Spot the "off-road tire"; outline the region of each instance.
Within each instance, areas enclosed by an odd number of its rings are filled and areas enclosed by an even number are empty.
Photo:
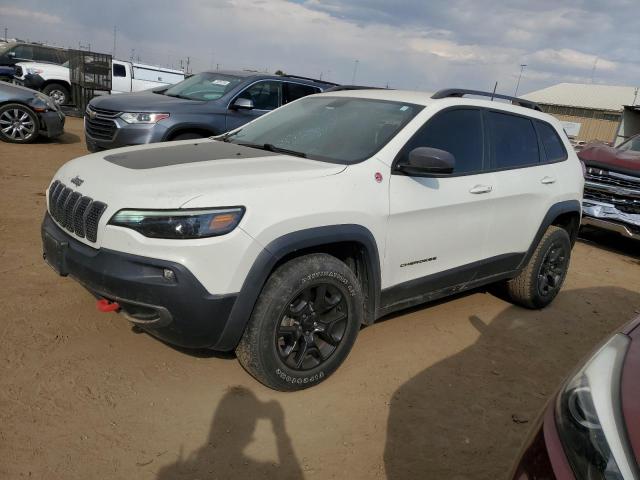
[[[304,389],[326,380],[345,360],[353,345],[364,317],[363,296],[360,285],[355,275],[343,262],[328,254],[310,254],[289,261],[278,268],[270,275],[257,301],[243,336],[236,350],[237,358],[248,373],[265,385],[278,391],[292,391]],[[341,313],[346,310],[347,317],[341,327],[342,336],[332,353],[318,365],[302,372],[288,365],[282,355],[278,342],[277,334],[283,323],[289,320],[288,313],[303,293],[323,285],[328,289],[341,295],[338,310]],[[300,337],[301,341],[307,341]]]
[[[571,242],[567,231],[557,226],[550,226],[544,234],[530,259],[525,267],[518,276],[506,282],[506,294],[511,302],[529,309],[542,309],[551,303],[558,293],[566,277],[569,265],[571,250]],[[557,268],[558,277],[554,287],[545,294],[540,285],[543,274],[544,265],[553,249],[560,249],[563,256],[562,266]]]
[[[68,104],[70,101],[70,94],[69,90],[65,85],[57,83],[50,83],[43,88],[42,91],[45,95],[49,96],[59,106]]]

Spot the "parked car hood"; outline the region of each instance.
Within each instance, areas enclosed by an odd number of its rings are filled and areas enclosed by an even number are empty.
[[[132,93],[125,93],[114,95],[105,95],[97,97],[91,100],[90,105],[109,110],[124,112],[170,112],[175,108],[183,106],[192,107],[196,105],[200,105],[207,102],[178,98],[147,90],[147,91]]]
[[[621,398],[623,414],[625,421],[630,442],[637,462],[640,464],[640,422],[637,421],[640,416],[640,315],[627,327],[625,333],[630,336],[632,340],[623,366],[621,386]]]
[[[241,204],[246,200],[246,192],[250,191],[253,197],[258,189],[261,195],[276,195],[278,190],[293,182],[300,183],[339,173],[347,167],[342,165],[295,157],[213,140],[188,140],[151,146],[129,147],[102,152],[78,158],[66,163],[53,178],[76,190],[71,180],[78,176],[82,184],[77,188],[82,194],[109,204],[109,210],[123,208],[181,208],[189,201],[205,195],[222,205]]]
[[[588,165],[616,171],[630,175],[640,176],[640,152],[632,151],[622,151],[604,144],[591,144],[582,149],[578,154],[579,158]]]
[[[15,65],[22,67],[24,76],[27,72],[26,71],[27,68],[32,68],[46,70],[49,75],[56,75],[69,77],[70,73],[69,68],[61,65],[51,63],[35,62],[20,62]]]

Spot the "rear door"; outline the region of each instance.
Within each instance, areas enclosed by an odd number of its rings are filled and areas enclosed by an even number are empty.
[[[112,61],[112,92],[115,93],[131,92],[132,78],[131,73],[130,64],[124,62]]]
[[[244,98],[253,101],[254,108],[250,110],[246,109],[229,109],[226,116],[226,129],[229,131],[245,124],[262,115],[279,107],[282,103],[282,86],[283,82],[279,81],[263,80],[252,84],[245,89],[231,101],[231,105],[239,98]]]
[[[485,111],[485,118],[490,148],[491,167],[494,171],[495,179],[495,186],[493,194],[493,207],[486,252],[488,257],[504,256],[504,271],[517,267],[524,253],[528,250],[546,214],[558,195],[559,183],[554,163],[546,161],[545,146],[538,136],[537,120],[525,116],[499,111]],[[548,142],[547,147],[550,156],[558,156],[557,147]]]
[[[385,287],[392,286],[412,281],[416,292],[403,293],[407,297],[412,297],[421,290],[435,290],[469,281],[474,277],[476,270],[474,263],[482,260],[485,255],[485,243],[489,226],[490,202],[492,196],[493,174],[487,172],[487,151],[484,138],[481,110],[473,107],[457,107],[436,113],[403,147],[396,162],[406,157],[411,150],[418,147],[432,147],[447,151],[455,155],[456,165],[453,174],[433,177],[416,177],[393,173],[390,182],[390,213],[385,265]]]
[[[307,85],[297,83],[289,82],[283,82],[283,104],[286,104],[308,95],[320,93],[321,91],[319,88]]]

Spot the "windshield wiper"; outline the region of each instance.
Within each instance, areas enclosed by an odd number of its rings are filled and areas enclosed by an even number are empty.
[[[307,156],[305,153],[293,150],[283,148],[275,146],[275,145],[267,143],[266,143],[261,146],[266,150],[274,152],[287,154],[300,157],[302,158],[306,158]]]

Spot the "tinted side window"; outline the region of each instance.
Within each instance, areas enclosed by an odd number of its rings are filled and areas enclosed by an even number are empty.
[[[311,94],[320,93],[320,89],[310,86],[292,83],[284,83],[284,99],[283,103],[285,104]]]
[[[33,47],[29,45],[17,45],[13,51],[15,52],[15,57],[19,59],[29,60],[33,60]]]
[[[548,162],[564,161],[568,156],[565,148],[555,129],[550,125],[544,122],[536,121],[538,132],[543,145],[545,155]]]
[[[487,112],[488,125],[492,148],[494,168],[502,168],[515,167],[539,163],[539,151],[537,137],[532,121],[527,118],[513,115],[495,112]]]
[[[56,61],[55,52],[51,49],[44,47],[35,46],[33,49],[34,55],[34,60],[39,61],[55,63]]]
[[[113,64],[113,76],[116,77],[126,77],[126,69],[124,65],[118,64]]]
[[[454,173],[462,173],[477,172],[483,170],[484,145],[482,128],[481,111],[474,109],[454,109],[437,114],[422,127],[407,144],[403,152],[405,160],[411,150],[420,147],[431,147],[447,151],[455,156],[455,164]]]
[[[239,95],[239,98],[245,98],[253,101],[255,109],[266,110],[272,110],[278,108],[280,100],[280,92],[281,82],[269,81],[262,81],[251,86]]]

